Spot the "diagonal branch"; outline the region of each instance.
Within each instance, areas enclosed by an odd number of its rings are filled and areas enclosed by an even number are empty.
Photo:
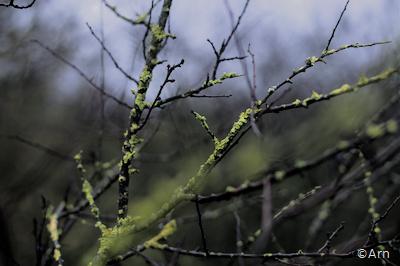
[[[133,81],[134,83],[138,84],[138,80],[133,77],[130,75],[121,67],[112,54],[107,48],[105,45],[104,41],[96,34],[91,26],[88,23],[86,24],[94,38],[98,41],[101,46],[103,50],[109,57],[113,63],[116,68],[129,80]]]
[[[37,40],[33,40],[33,42],[37,44],[41,47],[46,50],[56,58],[74,70],[85,80],[94,88],[101,93],[106,97],[112,100],[119,105],[129,109],[131,109],[131,106],[105,91],[99,86],[90,78],[78,67],[54,51],[54,50]]]
[[[347,1],[341,13],[333,30],[326,46],[324,50],[324,51],[328,51],[330,45],[334,37],[334,36],[339,24],[340,23],[345,12],[350,1],[351,0],[347,0]]]

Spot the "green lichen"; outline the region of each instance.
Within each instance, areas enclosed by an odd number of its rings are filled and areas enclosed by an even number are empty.
[[[334,96],[340,95],[344,93],[346,93],[350,91],[351,91],[352,87],[348,84],[343,84],[342,86],[336,89],[333,90],[328,94]]]
[[[130,151],[126,152],[125,152],[123,156],[123,159],[122,160],[124,164],[128,164],[132,159],[134,157],[134,153],[132,152],[128,152]]]
[[[366,85],[367,83],[368,85],[369,80],[367,76],[363,74],[362,75],[361,74],[357,83],[357,86],[361,87]]]
[[[341,142],[340,140],[337,146],[339,149],[344,150],[342,149],[347,149],[350,145],[351,144],[347,141],[342,140]]]
[[[165,239],[174,234],[177,229],[177,224],[175,220],[170,220],[172,221],[168,222],[158,234],[149,240],[144,243],[144,247],[147,248],[151,248],[162,249],[166,246],[165,244],[161,244],[158,242],[162,239]]]
[[[324,50],[322,54],[323,56],[327,56],[332,54],[338,51],[335,49],[331,49],[329,50]]]
[[[196,120],[198,120],[201,124],[201,125],[212,138],[215,144],[217,144],[219,140],[217,138],[211,131],[208,125],[206,117],[199,114],[199,113],[192,111],[192,112],[194,115]]]
[[[240,77],[240,75],[233,72],[225,72],[221,77],[217,79],[209,80],[202,85],[205,87],[210,87],[219,84],[221,84],[223,81],[224,80],[239,77]]]
[[[139,89],[142,89],[140,85],[141,83],[142,85],[143,87],[143,84],[147,84],[151,79],[152,78],[152,74],[149,70],[147,66],[145,66],[140,76],[139,81]]]
[[[209,128],[207,124],[206,117],[199,114],[200,113],[194,112],[193,113],[195,116],[196,120],[200,121],[200,122],[204,128],[205,127],[207,129]]]
[[[319,101],[324,95],[317,93],[319,92],[313,91],[310,97],[304,99],[301,103],[303,106],[307,107],[309,103],[310,102]]]
[[[228,192],[235,192],[237,189],[235,187],[229,186],[227,187],[226,187],[225,191]]]
[[[300,106],[302,103],[303,102],[299,99],[297,99],[291,103],[296,106]]]
[[[82,160],[82,156],[83,152],[82,150],[74,156],[74,159],[76,163],[76,166],[79,172],[83,175],[86,173],[86,170],[83,165]]]
[[[58,223],[57,215],[53,213],[53,214],[48,215],[48,219],[49,221],[47,227],[48,231],[50,235],[50,237],[53,242],[57,242],[59,240]]]
[[[315,63],[321,60],[319,57],[313,56],[312,57],[308,57],[305,62],[307,66],[308,65],[313,66]]]
[[[216,80],[210,80],[206,83],[203,85],[208,87],[213,86],[219,84],[223,83],[222,82],[222,80],[218,79],[214,79]]]
[[[296,160],[295,163],[295,167],[297,168],[301,168],[305,167],[307,163],[305,162],[307,161],[301,160]]]
[[[89,204],[91,213],[94,214],[92,215],[98,219],[99,219],[100,212],[98,207],[96,206],[93,195],[93,189],[91,185],[88,180],[85,179],[82,184],[82,190]]]
[[[142,24],[140,23],[144,23],[148,15],[149,14],[145,13],[140,15],[135,19],[135,23]]]
[[[393,134],[398,132],[398,122],[395,120],[391,119],[386,122],[386,128],[388,133]]]
[[[240,77],[240,75],[236,73],[232,72],[224,72],[220,79],[222,80],[229,79],[233,78]]]
[[[285,171],[279,170],[280,171],[276,171],[274,175],[276,180],[279,181],[283,180],[284,176],[285,178],[286,173]]]
[[[61,246],[59,242],[59,237],[60,233],[58,227],[58,216],[56,213],[52,213],[53,209],[52,207],[48,209],[47,218],[48,220],[47,229],[49,233],[51,239],[54,245],[53,256],[54,260],[58,263],[61,258]]]
[[[139,94],[137,94],[135,98],[135,106],[141,111],[143,111],[146,106],[148,105],[145,101],[145,95],[141,93]]]
[[[161,25],[156,24],[152,24],[150,27],[150,29],[154,37],[157,41],[161,41],[167,38],[176,38],[176,36],[165,32],[164,31],[160,26]]]
[[[319,92],[313,91],[312,92],[311,99],[318,100],[320,100],[323,96],[324,95],[317,93]]]
[[[368,126],[366,130],[366,135],[371,138],[378,138],[382,136],[385,132],[384,127],[382,125],[372,124]]]
[[[59,261],[61,257],[61,252],[59,248],[55,248],[53,252],[53,257],[55,261]]]

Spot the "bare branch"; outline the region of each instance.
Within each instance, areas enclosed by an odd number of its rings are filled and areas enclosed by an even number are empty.
[[[94,38],[98,41],[102,48],[106,53],[114,64],[114,65],[127,79],[132,81],[136,84],[138,84],[138,80],[134,78],[130,75],[124,70],[122,68],[118,63],[112,54],[107,48],[105,45],[104,41],[99,38],[101,37],[98,37],[91,26],[88,23],[86,24]]]
[[[324,50],[324,51],[328,51],[330,45],[333,39],[338,26],[341,21],[344,14],[350,1],[351,0],[347,0],[347,1],[341,13],[333,30],[326,46]]]
[[[28,4],[24,6],[22,5],[15,4],[15,0],[10,0],[8,4],[6,4],[0,3],[0,7],[9,7],[17,9],[26,9],[31,7],[35,4],[36,0],[31,0],[33,1]]]
[[[33,40],[34,43],[36,43],[41,47],[46,50],[54,56],[54,57],[73,69],[85,80],[94,88],[101,93],[102,93],[108,98],[112,100],[119,105],[129,109],[132,107],[114,96],[104,91],[101,87],[94,83],[94,81],[90,78],[78,67],[60,55],[52,49],[44,44],[37,40]]]

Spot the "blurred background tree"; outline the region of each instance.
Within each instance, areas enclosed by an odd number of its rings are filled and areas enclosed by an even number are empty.
[[[64,265],[86,264],[94,255],[98,246],[99,232],[94,226],[95,221],[88,208],[71,213],[83,198],[81,178],[73,156],[82,150],[82,160],[89,182],[95,187],[117,174],[124,132],[128,124],[129,110],[106,95],[131,105],[135,102],[131,92],[145,62],[143,47],[150,47],[146,25],[131,25],[133,20],[157,22],[162,2],[139,1],[84,3],[77,1],[61,1],[57,4],[40,1],[28,9],[20,10],[0,7],[0,125],[1,169],[0,188],[1,262],[5,265],[54,265],[54,244],[49,238],[47,227],[52,206],[57,207],[63,202],[61,248]],[[304,64],[306,57],[321,54],[345,3],[310,1],[306,3],[277,1],[270,2],[251,1],[226,51],[225,58],[236,57],[221,63],[216,79],[226,72],[238,73],[244,76],[227,80],[208,89],[198,97],[190,97],[154,110],[141,134],[144,140],[133,163],[140,172],[132,177],[130,188],[129,216],[149,216],[168,200],[177,186],[184,185],[213,150],[213,142],[190,111],[194,110],[207,118],[207,123],[218,138],[223,138],[241,111],[253,104],[254,96],[261,99],[270,87],[286,79],[293,69]],[[203,227],[208,249],[223,252],[247,252],[251,253],[317,251],[325,241],[327,232],[332,232],[344,220],[345,226],[332,245],[339,252],[346,252],[359,246],[359,239],[368,235],[371,222],[369,195],[359,179],[338,192],[324,192],[335,178],[369,164],[374,171],[384,171],[374,181],[374,193],[379,200],[376,210],[381,214],[397,195],[399,186],[397,150],[389,151],[383,163],[374,158],[388,147],[394,146],[399,136],[395,134],[370,143],[356,146],[331,158],[328,162],[298,173],[293,178],[271,185],[266,183],[257,190],[231,200],[200,204]],[[398,76],[354,93],[303,109],[290,110],[279,114],[269,114],[251,125],[250,130],[211,173],[201,195],[236,190],[269,178],[268,173],[278,173],[317,158],[330,148],[363,134],[367,122],[398,94]],[[345,83],[355,84],[362,75],[373,76],[388,67],[398,67],[398,14],[400,5],[394,1],[369,1],[369,4],[351,3],[339,26],[330,48],[338,48],[343,44],[388,41],[393,43],[360,49],[350,49],[329,58],[326,66],[321,62],[274,95],[269,102],[278,105],[309,97],[313,92],[327,93]],[[178,64],[183,57],[186,62],[171,75],[174,82],[165,87],[160,97],[164,99],[201,86],[214,67],[215,56],[208,39],[217,47],[228,37],[243,10],[244,1],[177,1],[173,2],[166,29],[175,35],[160,52],[159,59],[168,61],[155,68],[146,99],[151,103],[168,72],[166,65]],[[178,208],[146,233],[143,241],[152,238],[172,217],[178,222],[178,230],[167,242],[188,250],[204,250],[195,203],[191,202]],[[143,254],[162,265],[258,265],[260,260],[197,258],[147,249]],[[100,209],[103,223],[112,227],[117,217],[117,187],[114,183],[96,202]],[[309,257],[268,263],[364,265],[377,262],[356,259],[319,261]],[[391,239],[399,232],[396,205],[385,220],[383,239]],[[394,101],[375,123],[398,119],[398,103]],[[132,256],[121,265],[145,265],[145,260],[140,256]],[[93,34],[100,39],[118,62],[116,66]],[[392,250],[393,263],[399,263],[398,254]],[[264,229],[262,236],[254,235],[259,229]],[[143,16],[150,9],[152,16]]]

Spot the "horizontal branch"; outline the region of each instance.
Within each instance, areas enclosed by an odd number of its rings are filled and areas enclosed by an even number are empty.
[[[344,258],[348,258],[355,257],[355,251],[350,252],[346,253],[336,253],[300,252],[302,251],[291,253],[265,253],[261,254],[249,253],[230,253],[220,252],[208,251],[208,253],[202,251],[182,249],[176,247],[166,246],[161,250],[166,252],[177,253],[183,255],[196,257],[217,258],[233,258],[256,259],[261,259],[266,260],[288,258],[308,257],[313,258],[325,258],[329,257]]]

